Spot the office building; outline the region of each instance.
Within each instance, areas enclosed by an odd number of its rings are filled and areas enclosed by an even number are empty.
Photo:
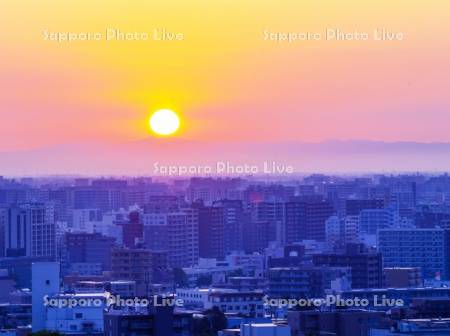
[[[420,267],[424,278],[427,279],[435,279],[450,280],[450,230],[437,228],[435,229],[387,229],[379,230],[378,235],[378,249],[383,254],[385,267]]]
[[[347,244],[345,250],[339,253],[333,253],[317,254],[313,256],[313,263],[318,266],[341,267],[349,267],[351,270],[351,278],[352,288],[380,288],[383,284],[383,263],[381,253],[369,251],[364,245],[358,244]]]
[[[56,257],[56,243],[54,214],[52,206],[36,203],[32,204],[23,204],[11,206],[8,210],[8,218],[5,228],[5,255],[8,257],[17,257],[21,256],[34,257]]]
[[[333,213],[333,209],[331,205],[328,201],[314,198],[313,199],[305,198],[307,199],[300,198],[289,202],[285,203],[285,217],[284,219],[285,241],[288,244],[310,239],[312,240],[325,241],[326,235],[325,223]]]

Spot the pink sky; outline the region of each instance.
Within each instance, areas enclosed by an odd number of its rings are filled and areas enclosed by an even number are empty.
[[[329,7],[290,1],[283,6],[252,1],[245,5],[232,2],[225,8],[210,4],[205,14],[195,10],[189,19],[185,14],[190,8],[182,2],[173,1],[179,6],[159,5],[130,8],[126,19],[123,14],[125,4],[91,8],[84,2],[69,8],[49,2],[41,6],[30,5],[25,11],[20,5],[8,4],[5,11],[9,33],[0,40],[4,50],[0,67],[0,151],[24,150],[66,144],[97,142],[121,143],[148,137],[147,120],[153,109],[171,107],[182,115],[184,126],[179,138],[204,142],[249,141],[273,142],[286,141],[318,142],[330,139],[361,139],[390,141],[449,142],[448,126],[450,119],[450,82],[448,5],[440,7],[441,2],[420,3],[382,1],[376,5],[365,5],[349,0],[339,3],[330,2]],[[127,30],[151,31],[155,26],[185,33],[185,40],[177,42],[92,42],[60,43],[43,40],[42,31],[98,31],[111,26]],[[378,26],[405,33],[403,41],[313,41],[285,43],[264,40],[263,31],[323,31],[329,27],[338,27],[346,31],[371,31]],[[85,14],[81,20],[71,15],[73,11]]]

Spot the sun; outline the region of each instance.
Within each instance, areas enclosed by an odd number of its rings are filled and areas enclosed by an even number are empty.
[[[177,114],[173,111],[168,109],[162,109],[154,112],[151,116],[149,120],[149,125],[152,131],[158,135],[167,136],[175,133],[179,129],[180,125],[180,119]]]

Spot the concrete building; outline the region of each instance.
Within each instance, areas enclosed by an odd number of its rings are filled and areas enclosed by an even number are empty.
[[[389,288],[400,288],[415,287],[419,287],[423,285],[422,273],[420,268],[416,267],[407,267],[403,268],[396,267],[392,268],[383,268],[384,276],[385,286]]]
[[[243,324],[240,329],[240,336],[269,336],[273,335],[280,336],[291,336],[291,330],[290,326],[271,323],[251,323],[249,324]]]
[[[87,335],[103,335],[104,325],[103,316],[103,312],[106,306],[106,298],[103,292],[99,293],[58,294],[49,298],[50,303],[46,308],[46,330],[58,332],[65,335],[72,336],[78,335],[82,336]],[[58,302],[71,302],[71,306],[58,305]],[[55,305],[51,304],[55,301]]]
[[[104,314],[104,335],[111,336],[122,336],[126,335],[143,336],[185,336],[192,335],[193,314],[188,312],[174,312],[172,307],[156,307],[150,306],[142,309],[123,309],[119,310],[111,309]]]
[[[368,251],[362,244],[347,244],[345,251],[340,253],[324,254],[318,254],[313,256],[313,263],[318,266],[345,267],[351,268],[351,278],[352,288],[379,288],[383,286],[383,265],[381,253]]]
[[[341,295],[343,299],[352,299],[357,298],[361,300],[366,299],[369,303],[368,308],[387,311],[392,308],[399,308],[408,307],[414,300],[422,298],[431,299],[445,299],[449,300],[450,296],[450,287],[422,287],[414,288],[390,288],[368,289],[355,289],[348,291],[343,291]],[[384,299],[384,304],[375,305],[380,302]]]
[[[325,223],[334,212],[331,204],[327,201],[321,199],[295,198],[291,201],[285,203],[285,215],[284,219],[285,241],[287,244],[295,242],[299,242],[306,239],[325,241],[326,235]]]
[[[208,310],[216,307],[225,313],[229,313],[238,314],[249,317],[263,317],[264,315],[263,299],[264,295],[262,291],[241,291],[230,289],[209,288],[205,289],[201,289],[197,288],[193,289],[178,288],[176,292],[177,299],[181,299],[185,308],[190,309]]]
[[[30,203],[11,206],[8,210],[8,219],[5,229],[5,256],[10,257],[24,256],[33,257],[56,257],[56,243],[54,214],[52,206],[36,203]]]
[[[243,250],[244,243],[243,229],[246,224],[245,221],[248,217],[245,217],[244,213],[243,204],[241,200],[222,200],[213,202],[213,207],[219,207],[223,208],[224,224],[224,253],[227,254],[233,251],[238,251]]]
[[[32,328],[33,332],[37,332],[46,329],[46,315],[45,296],[54,296],[58,294],[60,290],[60,264],[56,262],[38,262],[32,264]]]
[[[112,252],[112,273],[111,275],[114,280],[128,280],[136,282],[136,291],[137,295],[142,296],[147,295],[150,288],[150,284],[168,281],[170,279],[165,279],[169,274],[167,263],[167,253],[142,249],[115,248]]]
[[[382,199],[347,199],[345,202],[345,214],[348,216],[359,216],[361,211],[363,210],[370,209],[383,209],[385,204],[384,200]]]
[[[6,330],[15,331],[20,328],[23,328],[32,324],[32,307],[31,303],[0,303],[0,330]],[[3,335],[0,331],[0,335],[4,336]],[[17,334],[14,331],[14,336]]]
[[[144,228],[144,244],[147,249],[159,251],[167,251],[168,255],[168,262],[171,267],[189,267],[197,264],[199,251],[198,240],[198,210],[191,208],[183,208],[177,212],[165,213],[149,213],[143,214]]]
[[[104,236],[99,233],[73,233],[67,232],[64,237],[61,250],[63,265],[62,265],[64,274],[73,267],[74,263],[101,264],[101,271],[107,271],[111,269],[111,251],[115,244],[114,238]]]
[[[360,229],[360,217],[355,215],[349,215],[344,217],[343,221],[344,235],[343,233],[344,242],[347,244],[357,243],[359,241]]]
[[[396,226],[399,222],[398,213],[391,209],[363,209],[360,213],[360,233],[367,234],[375,234],[381,229],[391,228]]]
[[[385,267],[421,267],[424,279],[434,279],[450,280],[450,230],[436,228],[434,229],[387,229],[379,230],[378,235],[378,249],[383,255]]]
[[[288,312],[288,323],[292,330],[292,336],[317,335],[331,335],[348,336],[363,335],[368,336],[370,328],[375,328],[381,325],[385,313],[366,310],[316,311],[312,310],[306,311],[297,311],[293,310]]]
[[[225,257],[224,242],[224,227],[225,223],[224,212],[224,208],[220,207],[209,207],[201,205],[198,206],[199,220],[199,258],[214,258],[221,259]]]
[[[0,303],[4,303],[9,302],[10,294],[11,293],[15,290],[15,286],[16,284],[14,280],[9,274],[8,270],[6,269],[0,269]]]
[[[340,217],[336,216],[332,216],[326,220],[325,225],[325,233],[326,241],[332,244],[336,244],[336,243],[344,241],[344,223],[342,219]]]
[[[72,229],[78,232],[84,232],[88,233],[101,232],[102,226],[102,212],[98,209],[72,209]]]
[[[350,268],[346,267],[324,267],[302,266],[296,267],[284,267],[270,268],[268,271],[268,295],[272,298],[278,298],[282,299],[291,298],[323,297],[326,293],[344,289],[345,288],[350,288],[350,283],[351,275]]]

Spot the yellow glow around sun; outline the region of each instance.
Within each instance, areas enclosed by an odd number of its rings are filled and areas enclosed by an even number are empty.
[[[175,133],[178,129],[180,125],[180,120],[178,116],[174,111],[167,109],[162,109],[153,113],[149,120],[149,124],[152,131],[157,134],[166,136]]]

